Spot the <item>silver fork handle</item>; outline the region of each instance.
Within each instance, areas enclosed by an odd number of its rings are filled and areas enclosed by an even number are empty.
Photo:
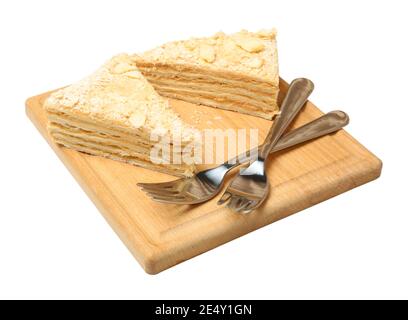
[[[293,146],[337,131],[345,126],[349,123],[349,118],[347,114],[343,111],[335,110],[337,111],[332,111],[290,132],[281,138],[272,150],[271,152],[276,152]]]
[[[349,122],[349,117],[344,111],[332,111],[302,126],[291,131],[282,137],[273,148],[270,153],[276,152],[313,139],[335,132],[347,125]],[[255,160],[258,154],[255,150],[259,150],[264,146],[262,145],[257,148],[250,150],[235,157],[224,163],[224,166],[231,169],[241,164],[245,160],[244,162]]]
[[[287,93],[281,105],[280,113],[274,121],[262,147],[259,153],[259,158],[266,159],[269,154],[278,142],[283,133],[299,112],[307,100],[314,88],[313,82],[304,78],[299,78],[292,81],[290,85]]]

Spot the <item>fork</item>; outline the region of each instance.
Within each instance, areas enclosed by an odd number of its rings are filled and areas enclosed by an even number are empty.
[[[250,156],[255,153],[247,150],[247,152],[233,158],[217,167],[199,172],[194,177],[183,178],[167,182],[157,183],[137,183],[153,200],[164,203],[185,204],[198,204],[209,200],[216,196],[221,190],[223,183],[228,172],[241,164],[238,159],[246,159],[251,160]],[[281,138],[278,143],[271,152],[275,152],[287,149],[293,146],[337,131],[347,125],[349,121],[348,115],[341,111],[332,111],[292,131]],[[263,146],[262,144],[259,149]]]
[[[258,158],[238,174],[233,179],[217,203],[220,205],[227,202],[229,208],[238,213],[249,213],[261,205],[266,198],[269,192],[269,184],[267,175],[265,171],[265,163],[271,151],[275,147],[283,133],[301,109],[313,89],[313,84],[310,80],[301,78],[292,81],[281,107],[281,111],[277,118],[272,125],[270,129],[263,145],[258,154]]]
[[[166,203],[195,204],[204,202],[212,198],[219,193],[226,175],[230,170],[241,164],[237,159],[242,159],[244,155],[248,160],[248,150],[247,153],[238,156],[217,167],[199,172],[195,176],[161,183],[139,183],[138,186],[156,201]],[[294,130],[283,137],[273,149],[274,152],[290,147],[296,144],[304,142],[321,136],[338,130],[348,123],[348,116],[344,113],[340,111],[335,111],[321,117],[310,123]],[[254,154],[252,149],[249,153],[251,156]]]

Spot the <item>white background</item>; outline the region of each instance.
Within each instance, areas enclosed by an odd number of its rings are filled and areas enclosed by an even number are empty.
[[[0,90],[1,94],[0,221],[0,298],[175,298],[408,298],[407,127],[407,41],[408,23],[406,1],[186,1],[0,1]],[[302,76],[312,79],[315,85],[312,101],[325,111],[341,108],[350,114],[351,122],[347,130],[384,161],[383,175],[379,179],[238,239],[154,276],[146,275],[24,114],[24,102],[27,97],[66,85],[86,75],[115,53],[142,51],[170,40],[209,35],[219,30],[233,32],[244,28],[254,30],[277,26],[281,76],[287,80]]]

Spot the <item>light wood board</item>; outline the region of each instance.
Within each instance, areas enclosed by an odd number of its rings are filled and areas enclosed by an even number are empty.
[[[137,182],[155,182],[172,180],[174,177],[99,157],[88,155],[59,146],[53,143],[46,130],[46,117],[42,104],[48,93],[29,98],[26,104],[26,113],[101,212],[112,227],[147,273],[154,274],[159,272],[245,234],[379,177],[382,165],[381,161],[343,130],[333,134],[278,153],[269,163],[267,169],[272,188],[266,203],[250,215],[237,215],[225,207],[216,206],[216,202],[220,195],[211,201],[200,205],[167,205],[154,202],[135,186]],[[264,137],[272,122],[263,119],[172,100],[172,105],[186,122],[195,123],[199,117],[198,128],[258,128],[260,139]],[[292,126],[299,126],[320,116],[322,112],[309,101]],[[286,92],[287,84],[282,81],[282,92]]]

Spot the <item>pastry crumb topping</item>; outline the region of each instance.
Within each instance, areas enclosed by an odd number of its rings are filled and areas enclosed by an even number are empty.
[[[192,38],[188,40],[170,42],[154,49],[141,54],[135,57],[149,61],[166,62],[166,61],[192,64],[212,68],[228,68],[229,70],[266,78],[274,82],[278,83],[278,66],[276,48],[276,29],[267,30],[265,29],[254,33],[244,30],[234,34],[228,35],[222,32],[218,32],[214,36],[206,38]]]
[[[197,130],[183,122],[170,106],[168,100],[158,95],[152,86],[143,76],[137,68],[131,56],[122,54],[114,57],[94,73],[80,81],[51,94],[45,102],[45,108],[50,111],[63,111],[68,108],[101,120],[113,121],[131,129],[143,127],[155,132],[170,133],[176,131],[182,132],[182,140],[191,140]]]
[[[212,63],[215,59],[215,54],[216,56],[215,50],[212,45],[205,44],[201,44],[200,47],[200,57],[205,61],[209,63]]]

